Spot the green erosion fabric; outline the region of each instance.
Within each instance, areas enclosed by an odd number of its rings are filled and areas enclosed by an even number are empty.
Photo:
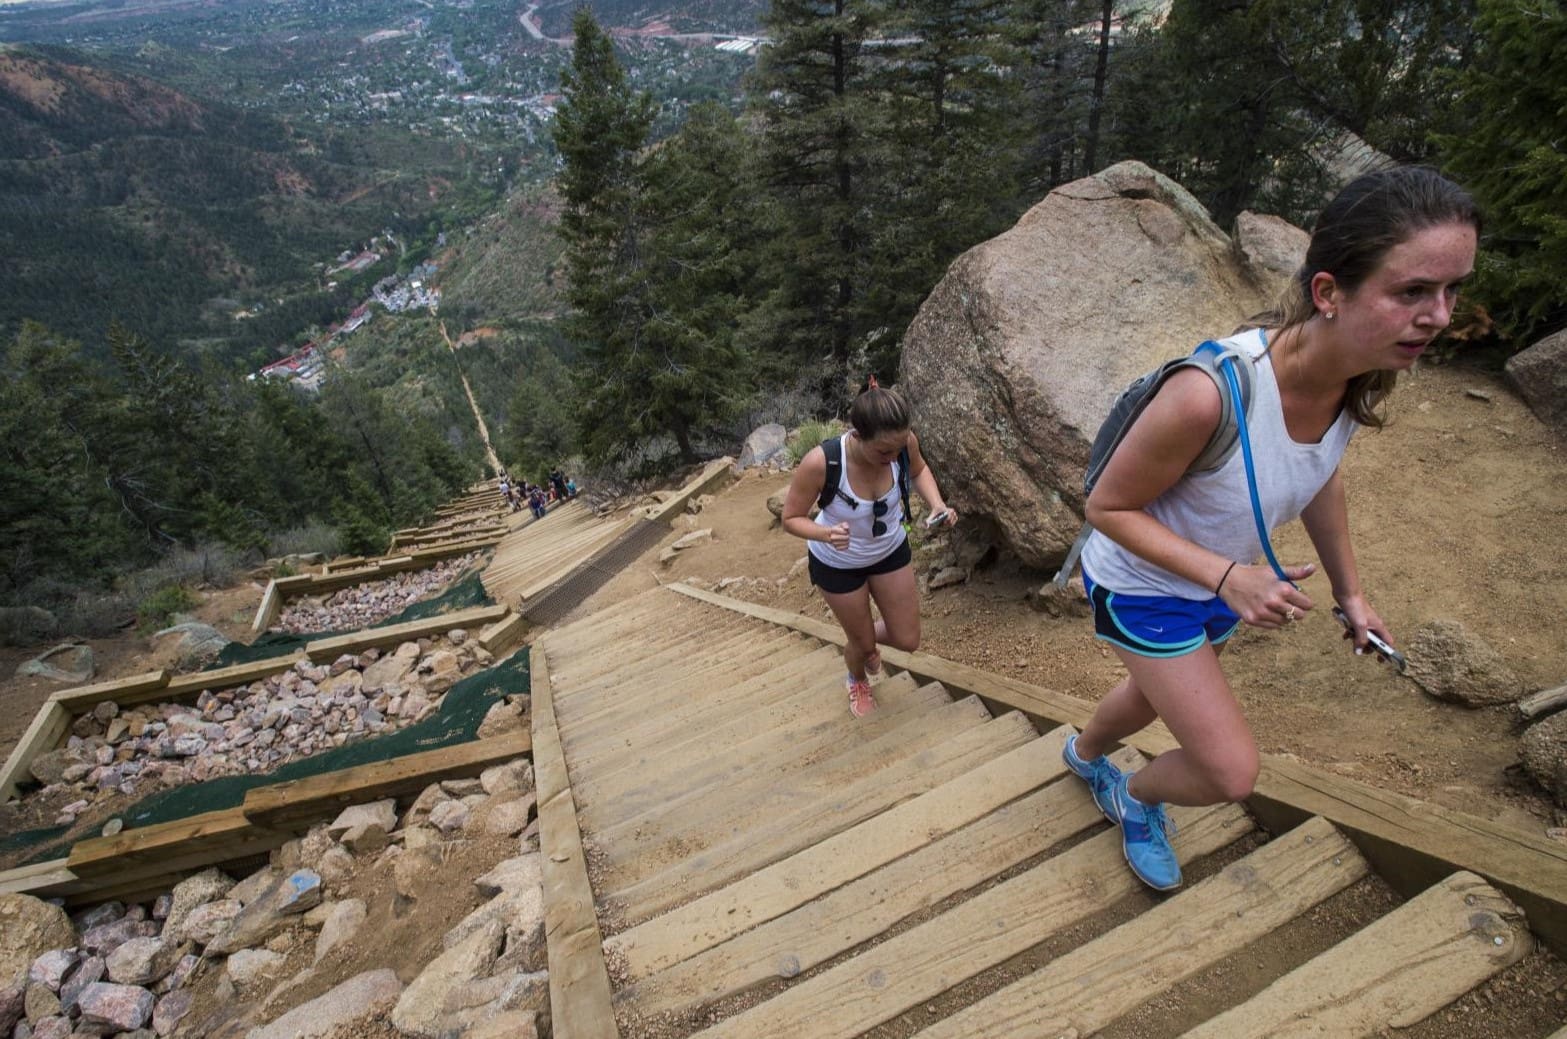
[[[482,570],[476,569],[456,582],[440,595],[413,603],[401,612],[369,627],[376,628],[425,619],[438,615],[472,607],[493,605],[480,580]],[[249,644],[231,642],[205,670],[237,665],[288,654],[301,649],[310,642],[350,634],[360,629],[351,631],[328,631],[301,635],[282,633],[265,633]]]
[[[475,739],[480,724],[491,707],[505,696],[530,691],[529,653],[526,646],[500,664],[459,681],[447,691],[434,715],[404,729],[351,743],[286,764],[269,773],[229,776],[184,785],[149,795],[121,813],[126,830],[240,806],[248,790],[463,743]],[[0,840],[0,853],[34,845],[37,849],[24,865],[66,855],[70,843],[58,840],[67,828],[55,827],[9,835]]]

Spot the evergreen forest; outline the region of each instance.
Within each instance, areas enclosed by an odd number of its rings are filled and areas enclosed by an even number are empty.
[[[111,17],[85,39],[36,10],[0,19],[0,138],[0,236],[9,259],[0,296],[5,495],[0,510],[0,606],[61,609],[115,596],[114,621],[151,587],[132,578],[179,552],[244,560],[312,547],[366,553],[486,472],[459,373],[467,375],[503,462],[530,479],[563,462],[593,485],[617,486],[732,450],[754,424],[837,415],[866,373],[895,376],[904,330],[954,257],[1011,225],[1054,187],[1134,157],[1183,184],[1227,227],[1243,209],[1275,213],[1301,226],[1366,156],[1442,167],[1477,194],[1487,222],[1463,340],[1445,347],[1446,361],[1491,365],[1567,324],[1567,13],[1558,0],[780,0],[762,4],[541,4],[535,37],[508,4],[274,3],[235,0],[203,11]],[[318,342],[327,365],[318,386],[251,377],[262,364]],[[395,309],[369,299],[389,284],[417,276],[439,286],[439,308]],[[369,324],[334,339],[349,311],[369,301]],[[364,270],[339,269],[358,250],[380,257]],[[713,39],[751,39],[749,52],[716,51]],[[51,84],[47,106],[16,83]]]

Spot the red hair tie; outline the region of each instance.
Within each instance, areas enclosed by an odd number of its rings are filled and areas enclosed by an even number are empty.
[[[868,376],[867,391],[878,389],[880,388],[876,377],[873,373]]]

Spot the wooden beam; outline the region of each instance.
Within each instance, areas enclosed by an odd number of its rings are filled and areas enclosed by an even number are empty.
[[[0,893],[37,893],[38,891],[74,881],[77,877],[67,868],[67,859],[61,858],[0,872]]]
[[[270,579],[252,622],[251,629],[252,639],[265,633],[281,611],[281,594],[276,581]]]
[[[504,605],[474,607],[425,619],[387,626],[320,640],[308,643],[304,651],[313,662],[330,662],[345,653],[358,653],[373,647],[384,647],[457,628],[478,627],[500,619],[509,611]]]
[[[1524,910],[1534,931],[1559,953],[1567,949],[1567,847],[1537,834],[1377,788],[1300,762],[1266,754],[1254,795],[1245,803],[1273,833],[1283,832],[1318,814],[1348,833],[1386,881],[1411,898],[1453,872],[1471,870],[1499,888]],[[885,663],[941,683],[954,695],[976,694],[993,707],[1019,709],[1043,725],[1070,724],[1081,729],[1094,710],[1093,703],[931,656],[883,648]],[[838,626],[767,607],[746,603],[682,584],[670,584],[667,590],[801,631],[835,645],[844,645],[844,635]],[[1124,742],[1150,757],[1177,746],[1167,730],[1157,723]]]
[[[528,753],[532,744],[528,732],[520,732],[474,741],[253,789],[246,795],[241,811],[256,825],[269,828],[293,828],[336,813],[349,805],[415,793],[437,780],[475,776],[488,768]]]
[[[669,500],[648,510],[646,518],[658,522],[669,523],[676,514],[684,511],[689,501],[725,480],[732,474],[735,460],[729,456],[711,461],[699,474],[686,484]]]
[[[72,719],[71,712],[51,699],[42,706],[0,770],[0,804],[18,794],[19,785],[33,781],[28,767],[37,755],[53,749],[68,730]]]
[[[119,702],[121,697],[159,689],[165,686],[170,677],[166,670],[161,669],[87,686],[57,691],[49,699],[76,713],[107,700]]]
[[[167,872],[181,867],[175,864],[213,856],[217,859],[236,857],[254,846],[260,830],[236,807],[123,831],[112,836],[93,838],[76,843],[68,856],[67,867],[81,879],[107,878],[117,881],[128,879],[145,870]],[[279,845],[291,835],[286,834],[266,835]]]
[[[547,949],[553,1031],[557,1039],[615,1039],[619,1034],[611,1005],[612,992],[573,798],[556,722],[545,650],[536,642],[531,650],[532,718],[545,901]]]
[[[236,665],[172,677],[163,691],[163,695],[172,701],[192,696],[204,690],[220,690],[242,685],[286,671],[308,658],[302,651]],[[146,702],[144,697],[133,701],[119,700],[120,706],[124,707],[133,702]]]
[[[530,626],[527,620],[521,614],[509,613],[507,616],[485,628],[481,633],[478,640],[481,645],[493,655],[500,656],[522,642]]]

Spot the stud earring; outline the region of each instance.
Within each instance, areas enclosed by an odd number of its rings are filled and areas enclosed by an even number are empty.
[[[1334,319],[1337,312],[1329,311],[1324,313],[1325,319],[1330,321]]]

